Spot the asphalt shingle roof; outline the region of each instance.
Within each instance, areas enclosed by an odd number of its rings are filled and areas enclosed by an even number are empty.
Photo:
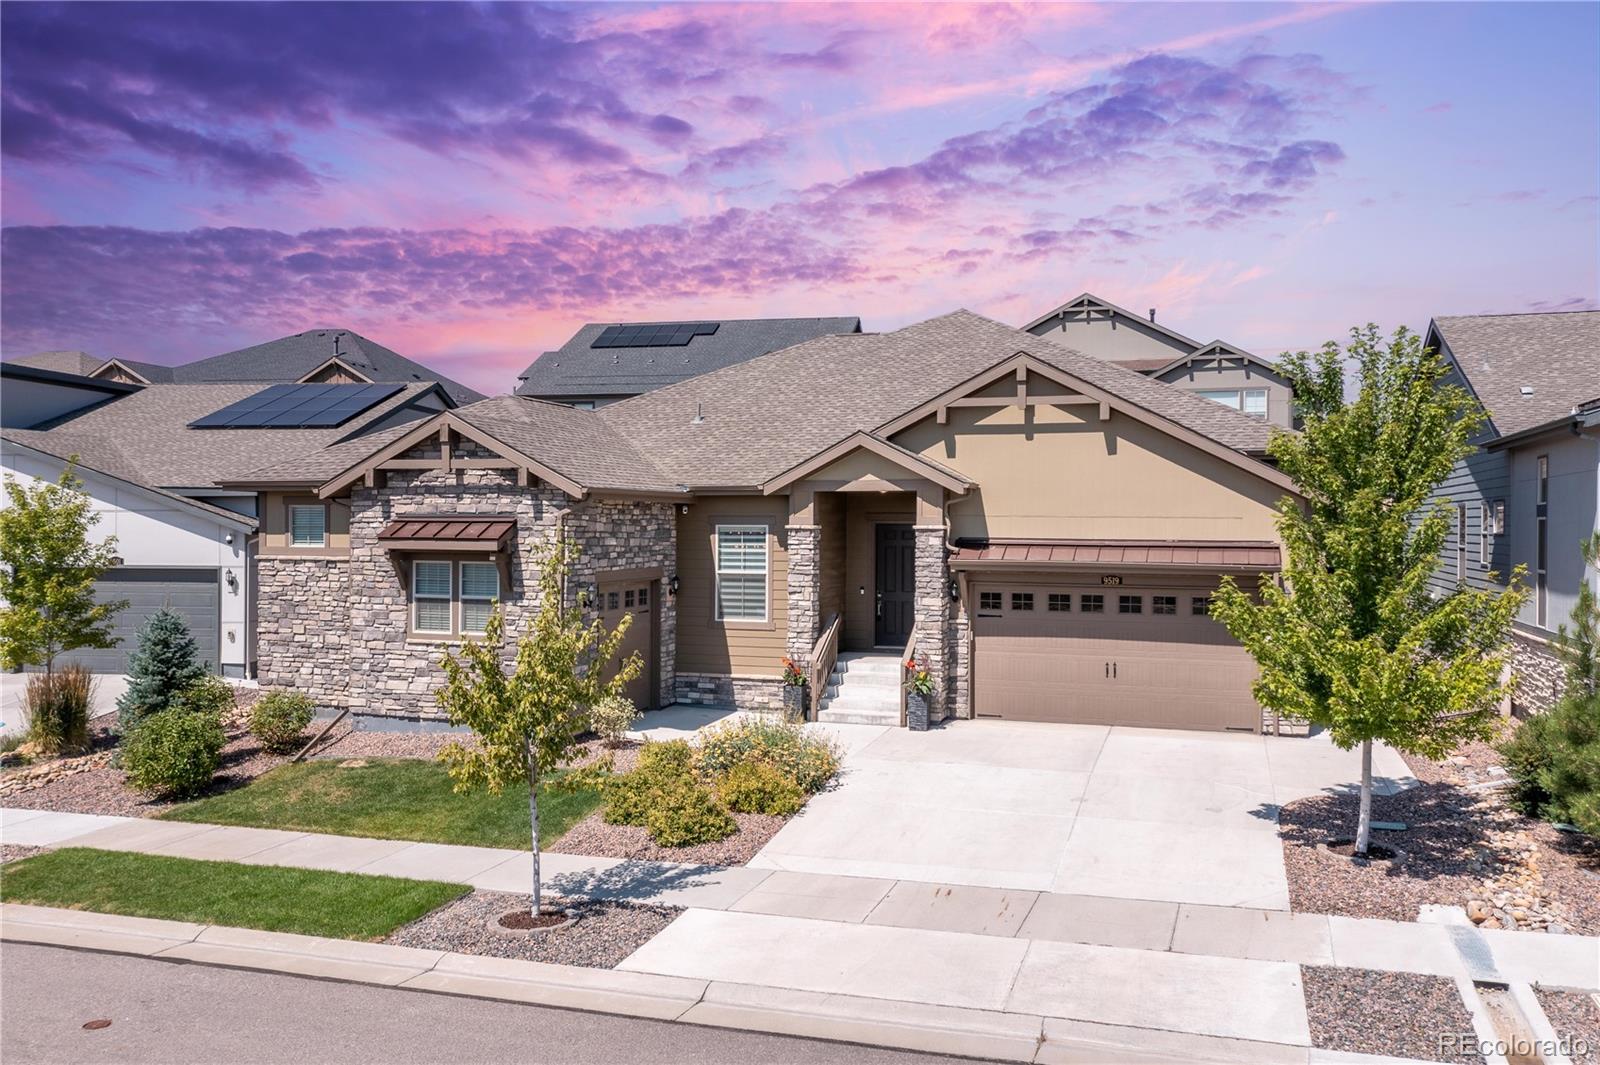
[[[380,383],[438,382],[458,405],[482,399],[483,395],[346,328],[313,329],[171,368],[176,383],[295,381],[335,356]]]
[[[653,441],[633,431],[627,423],[598,418],[596,413],[557,403],[518,396],[504,396],[476,403],[455,412],[458,417],[535,460],[586,486],[635,491],[676,491],[679,487],[650,458]]]
[[[8,359],[14,364],[65,373],[87,376],[107,360],[81,351],[45,351]]]
[[[732,365],[826,335],[860,332],[859,317],[829,317],[735,320],[720,320],[715,334],[695,337],[688,345],[620,348],[591,348],[591,344],[607,326],[628,323],[588,323],[559,349],[542,354],[520,376],[518,395],[544,397],[631,396]]]
[[[1479,400],[1487,408],[1498,435],[1510,435],[1560,418],[1600,393],[1600,310],[1498,315],[1436,317],[1433,323]],[[1528,396],[1521,392],[1525,386],[1532,390]]]

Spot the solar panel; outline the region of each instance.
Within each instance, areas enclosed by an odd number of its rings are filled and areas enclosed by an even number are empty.
[[[337,426],[401,391],[404,386],[397,384],[276,384],[190,423],[190,428],[320,428]]]
[[[607,348],[687,346],[695,336],[706,336],[716,334],[719,326],[718,322],[690,322],[686,323],[641,323],[606,326],[591,343],[591,349]]]

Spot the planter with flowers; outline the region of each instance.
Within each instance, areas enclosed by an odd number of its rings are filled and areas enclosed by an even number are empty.
[[[784,720],[788,722],[802,722],[806,720],[807,712],[807,675],[791,658],[785,657],[781,659],[783,669],[782,676],[782,696]]]
[[[936,689],[927,658],[923,657],[908,659],[904,664],[906,675],[904,684],[906,693],[906,723],[909,730],[924,731],[929,727],[929,704]]]

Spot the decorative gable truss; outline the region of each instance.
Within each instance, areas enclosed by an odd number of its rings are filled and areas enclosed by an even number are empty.
[[[1197,370],[1226,369],[1237,369],[1252,373],[1264,373],[1280,383],[1285,383],[1282,376],[1273,364],[1253,354],[1222,340],[1215,340],[1198,348],[1192,353],[1178,357],[1171,362],[1149,372],[1150,376],[1159,378],[1177,368],[1186,367]]]
[[[298,383],[372,383],[372,378],[352,366],[337,356],[332,356],[298,379]]]
[[[589,495],[586,487],[546,465],[524,454],[448,411],[428,420],[342,472],[319,487],[318,496],[325,499],[340,495],[359,482],[370,488],[382,487],[387,472],[400,471],[502,470],[514,473],[518,487],[527,487],[538,481],[543,481],[560,489],[577,501]],[[458,452],[469,449],[464,445],[476,445],[477,450],[488,453],[465,457]],[[424,452],[422,458],[412,452]]]

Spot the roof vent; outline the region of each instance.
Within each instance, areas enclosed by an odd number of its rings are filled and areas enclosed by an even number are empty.
[[[1527,385],[1520,386],[1520,394],[1525,397],[1529,397],[1534,395],[1534,387]]]
[[[1151,307],[1148,312],[1149,320],[1152,324],[1156,322],[1156,308]]]
[[[702,424],[705,420],[703,414],[703,408],[701,403],[697,401],[696,408],[696,413],[690,424]]]

